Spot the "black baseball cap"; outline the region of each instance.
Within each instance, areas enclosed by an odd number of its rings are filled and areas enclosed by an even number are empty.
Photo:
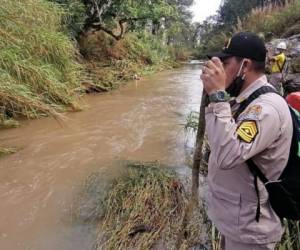
[[[241,32],[236,34],[230,39],[229,40],[226,45],[222,50],[221,52],[213,53],[208,55],[209,60],[213,57],[218,57],[222,60],[233,56],[250,59],[260,62],[265,62],[266,56],[267,51],[263,40],[260,37],[253,33],[249,32]]]

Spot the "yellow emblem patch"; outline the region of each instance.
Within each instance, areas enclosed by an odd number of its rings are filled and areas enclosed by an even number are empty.
[[[257,125],[255,121],[243,121],[240,125],[237,130],[237,133],[240,139],[248,143],[251,143],[255,138],[258,133]]]

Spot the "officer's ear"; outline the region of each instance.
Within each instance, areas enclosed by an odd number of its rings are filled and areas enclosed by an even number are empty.
[[[253,64],[252,60],[248,59],[244,59],[242,67],[242,71],[244,74],[252,70],[253,68]]]

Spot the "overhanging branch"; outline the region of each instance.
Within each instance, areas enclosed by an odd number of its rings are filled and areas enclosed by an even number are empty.
[[[100,22],[94,22],[86,23],[85,27],[85,32],[86,32],[92,29],[95,31],[103,30],[101,31],[103,31],[112,37],[117,40],[121,40],[124,36],[125,30],[125,23],[137,21],[142,20],[148,19],[146,18],[123,18],[118,21],[120,32],[119,34],[116,34],[111,30],[104,26],[104,24]]]

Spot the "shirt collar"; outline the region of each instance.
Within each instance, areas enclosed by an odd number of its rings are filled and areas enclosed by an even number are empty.
[[[263,75],[251,84],[244,90],[240,93],[236,99],[236,102],[239,103],[243,102],[246,99],[255,91],[261,87],[267,84],[268,84],[267,78],[266,75]]]

